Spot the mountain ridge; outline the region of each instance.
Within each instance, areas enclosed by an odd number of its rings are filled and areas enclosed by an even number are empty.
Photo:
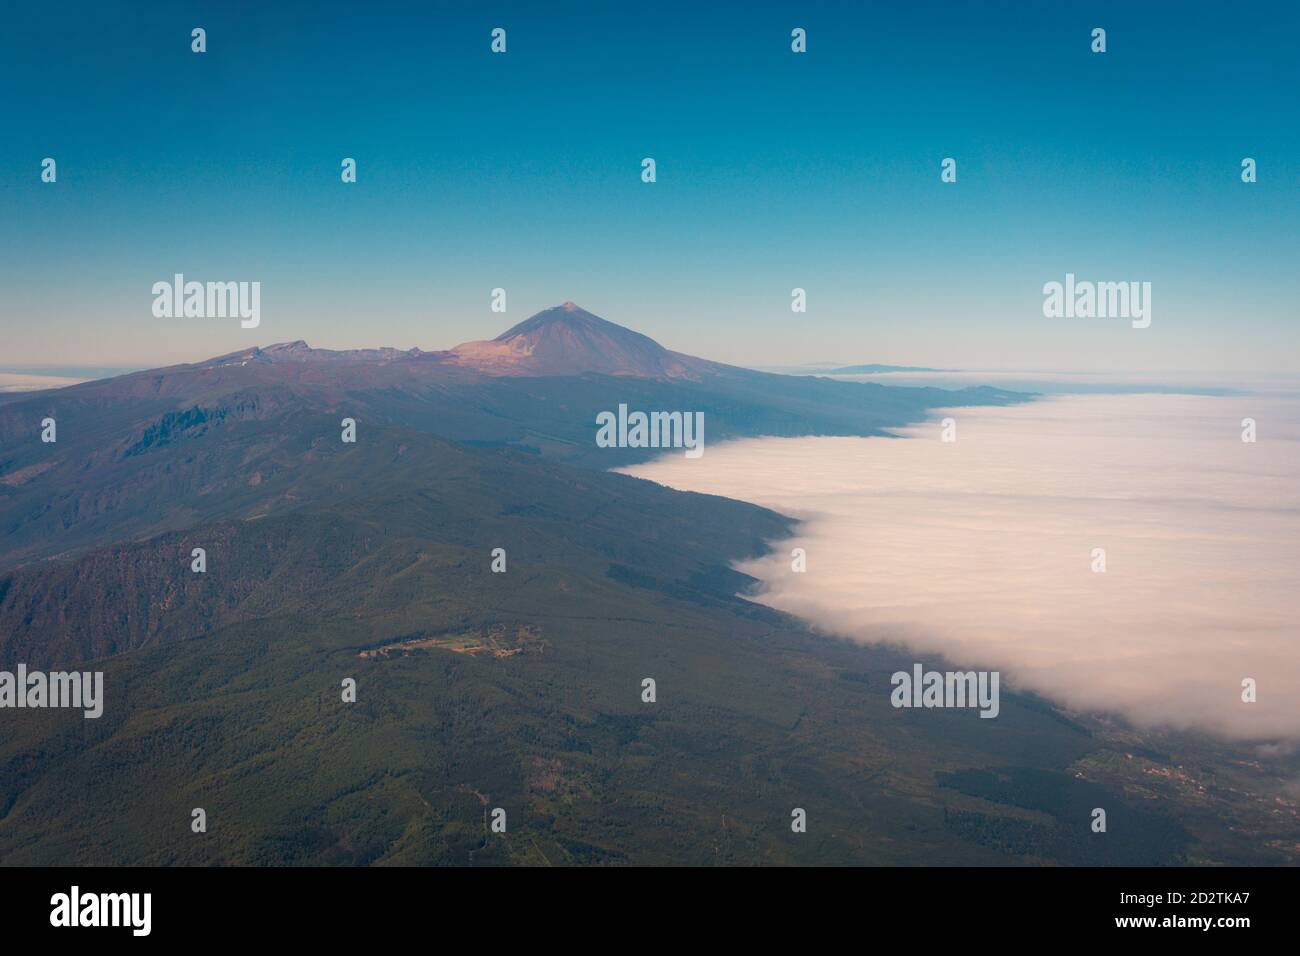
[[[259,370],[274,371],[277,382],[311,378],[310,369],[327,366],[361,375],[366,367],[383,376],[463,383],[480,378],[570,377],[587,374],[697,383],[723,379],[756,381],[777,376],[784,378],[812,377],[861,369],[900,371],[913,368],[876,365],[810,370],[800,375],[736,366],[668,349],[651,337],[598,316],[569,300],[531,315],[491,339],[468,341],[445,350],[383,346],[352,349],[315,348],[302,339],[252,346],[203,359],[135,371],[42,391],[53,392],[69,389],[99,393],[110,383],[129,390],[128,384],[145,383],[141,392],[154,395],[168,392],[167,378],[215,373],[231,375],[243,369],[246,376],[257,380]],[[35,393],[0,392],[0,405]]]
[[[593,314],[569,300],[562,304],[539,311],[491,339],[469,341],[445,350],[403,349],[388,347],[337,350],[313,348],[303,339],[240,350],[204,360],[166,367],[172,369],[213,367],[254,362],[369,362],[378,364],[416,360],[432,366],[450,366],[494,376],[566,376],[591,372],[621,376],[698,380],[711,373],[748,370],[669,350],[648,336]]]
[[[357,479],[330,475],[321,466],[320,449],[338,444],[342,419],[356,421],[362,444],[377,428],[395,426],[473,448],[507,450],[601,471],[646,460],[659,449],[597,446],[596,416],[619,407],[693,411],[705,416],[710,442],[754,436],[875,435],[923,419],[931,407],[1020,402],[1027,397],[987,387],[955,391],[891,386],[753,371],[683,355],[568,303],[542,312],[469,350],[438,352],[384,348],[339,352],[313,349],[301,340],[242,350],[207,360],[35,392],[0,394],[0,571],[121,541],[135,540],[219,519],[276,513],[337,499]],[[41,441],[41,422],[50,417],[58,422],[57,443]]]

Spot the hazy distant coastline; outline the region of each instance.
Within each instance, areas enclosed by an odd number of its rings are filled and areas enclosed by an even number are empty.
[[[128,373],[137,369],[130,367],[45,366],[44,366],[0,367],[0,392],[25,392],[64,387],[87,381],[108,378]]]
[[[0,371],[0,392],[6,393],[13,392],[25,392],[43,390],[73,385],[88,380],[84,377],[60,376],[44,374],[17,373]]]

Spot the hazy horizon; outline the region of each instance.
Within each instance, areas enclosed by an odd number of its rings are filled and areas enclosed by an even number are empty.
[[[1075,392],[1088,391],[1111,393],[1146,389],[1179,393],[1202,393],[1209,389],[1268,386],[1287,387],[1300,373],[1279,366],[1246,371],[1176,368],[1160,370],[1144,368],[1083,370],[1052,366],[969,366],[958,362],[940,363],[944,366],[910,371],[920,363],[905,360],[885,361],[874,355],[829,361],[810,361],[799,365],[756,363],[729,363],[762,371],[791,375],[824,375],[831,369],[862,364],[900,367],[869,373],[832,375],[836,379],[912,387],[960,388],[978,384],[994,385],[1016,391]],[[90,380],[172,365],[196,364],[228,353],[187,356],[155,366],[142,360],[116,365],[71,362],[49,363],[0,362],[0,374],[38,378]],[[343,348],[306,340],[311,349],[333,350],[398,348],[383,341]],[[464,342],[413,346],[425,352],[446,351]],[[248,342],[235,351],[269,347],[292,340]],[[670,350],[720,362],[713,356],[659,342]],[[525,320],[504,322],[497,335]]]

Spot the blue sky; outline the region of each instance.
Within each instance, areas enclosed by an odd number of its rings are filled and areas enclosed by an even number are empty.
[[[1024,3],[473,3],[259,4],[114,2],[9,6],[0,45],[4,124],[0,147],[0,365],[155,365],[298,338],[322,347],[444,347],[486,336],[566,298],[681,350],[735,363],[874,362],[984,368],[1294,370],[1300,357],[1300,122],[1300,4]],[[260,280],[263,322],[253,331],[223,319],[155,319],[149,287],[179,271],[196,280]],[[1070,272],[1082,278],[1152,282],[1153,325],[1136,331],[1123,320],[1043,318],[1041,286]],[[490,289],[507,288],[508,314],[489,311]],[[1242,157],[1258,159],[1259,183],[1240,182]],[[358,159],[358,183],[340,183],[342,157]],[[792,287],[808,289],[808,313],[790,313]],[[808,30],[808,54],[790,52],[790,29]],[[958,183],[940,183],[940,160],[958,159]],[[57,158],[58,183],[40,183],[40,160]],[[489,31],[507,29],[508,53],[491,54]],[[1090,30],[1107,29],[1108,53],[1090,53]],[[190,52],[192,27],[208,30],[208,53]],[[642,157],[657,159],[658,183],[640,182]]]

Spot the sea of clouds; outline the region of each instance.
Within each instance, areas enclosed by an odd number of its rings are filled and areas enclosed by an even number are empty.
[[[673,487],[747,500],[803,520],[794,538],[739,568],[764,582],[758,600],[853,640],[897,642],[968,667],[1000,669],[1007,683],[1034,690],[1076,709],[1117,712],[1141,725],[1202,729],[1234,739],[1300,739],[1300,400],[1294,392],[1263,395],[1057,395],[1016,407],[939,410],[933,422],[901,430],[895,438],[762,438],[715,445],[698,461],[672,455],[623,471]],[[939,418],[955,418],[957,441],[942,443]],[[1249,416],[1257,421],[1257,442],[1243,443],[1241,421]],[[792,572],[790,551],[807,549],[807,573]],[[1242,679],[1257,680],[1258,702],[1242,703]],[[1093,572],[1093,548],[1106,549],[1106,573]]]
[[[0,392],[23,392],[62,387],[78,383],[84,379],[65,376],[55,376],[40,374],[12,373],[0,372]]]

